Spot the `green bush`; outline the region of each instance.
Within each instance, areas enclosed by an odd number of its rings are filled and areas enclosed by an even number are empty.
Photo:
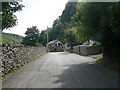
[[[48,49],[50,50],[54,50],[54,47],[53,46],[49,46]]]
[[[64,50],[60,47],[55,47],[55,48],[52,46],[50,46],[47,48],[51,51],[62,51]]]
[[[89,45],[89,43],[88,42],[84,42],[83,45]]]
[[[43,47],[43,45],[41,45],[38,41],[37,43],[36,41],[35,46],[39,47]]]

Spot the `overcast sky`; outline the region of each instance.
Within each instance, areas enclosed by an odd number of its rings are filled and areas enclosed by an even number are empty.
[[[23,8],[23,11],[21,11],[14,14],[17,16],[18,20],[18,25],[12,28],[9,29],[11,30],[4,30],[4,32],[17,34],[20,35],[24,36],[25,31],[26,33],[27,28],[31,27],[32,25],[35,26],[33,25],[37,26],[37,28],[41,31],[46,29],[48,27],[46,26],[51,27],[52,27],[53,21],[61,15],[63,10],[65,9],[65,4],[69,1],[67,0],[23,0],[22,4],[26,7]]]

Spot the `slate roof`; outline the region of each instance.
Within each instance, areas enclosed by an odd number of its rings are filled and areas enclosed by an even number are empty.
[[[52,40],[54,41],[50,41],[48,44],[48,45],[53,44],[54,44],[60,40]]]

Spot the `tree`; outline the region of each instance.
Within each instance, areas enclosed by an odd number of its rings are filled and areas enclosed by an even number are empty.
[[[72,47],[79,44],[79,38],[77,30],[74,26],[73,28],[67,29],[65,31],[65,40],[67,44],[68,42],[68,44],[71,48],[72,49],[74,48]]]
[[[56,19],[53,23],[53,26],[49,32],[49,39],[52,40],[59,39],[60,40],[64,35],[64,27],[60,20],[60,18]]]
[[[27,28],[27,31],[25,33],[26,35],[23,39],[22,44],[30,46],[39,46],[41,44],[38,44],[39,39],[40,35],[39,37],[40,34],[38,28],[37,30],[37,26],[32,26],[31,28]]]
[[[120,7],[120,2],[118,3],[79,3],[77,7],[77,11],[75,16],[74,14],[74,18],[76,22],[76,24],[78,28],[79,34],[81,38],[79,38],[83,40],[93,39],[97,41],[101,42],[103,49],[103,57],[104,61],[108,62],[111,61],[115,61],[119,59],[120,57],[120,52],[119,54],[120,49],[120,47],[119,49],[120,44],[117,43],[120,42],[120,22],[120,11],[119,13]]]
[[[71,18],[73,15],[74,14],[76,13],[76,9],[77,1],[79,0],[75,0],[75,2],[69,2],[67,3],[65,8],[62,13],[61,17],[61,21],[64,25],[65,23],[65,22],[70,24]]]
[[[19,2],[2,2],[2,18],[1,20],[0,18],[0,23],[2,19],[2,26],[1,30],[2,28],[2,32],[4,28],[5,29],[13,27],[16,25],[17,25],[17,18],[14,14],[15,12],[20,11],[21,11],[24,6],[23,5],[18,3]]]
[[[42,32],[41,30],[39,41],[42,45],[46,46],[47,42],[47,30],[43,30]]]

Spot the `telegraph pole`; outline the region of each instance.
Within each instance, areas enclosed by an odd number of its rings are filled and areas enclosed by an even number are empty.
[[[49,39],[48,32],[47,30],[47,43],[49,43]],[[48,31],[48,26],[47,29]]]
[[[49,51],[48,48],[49,39],[48,32],[48,26],[47,29],[47,53]]]

